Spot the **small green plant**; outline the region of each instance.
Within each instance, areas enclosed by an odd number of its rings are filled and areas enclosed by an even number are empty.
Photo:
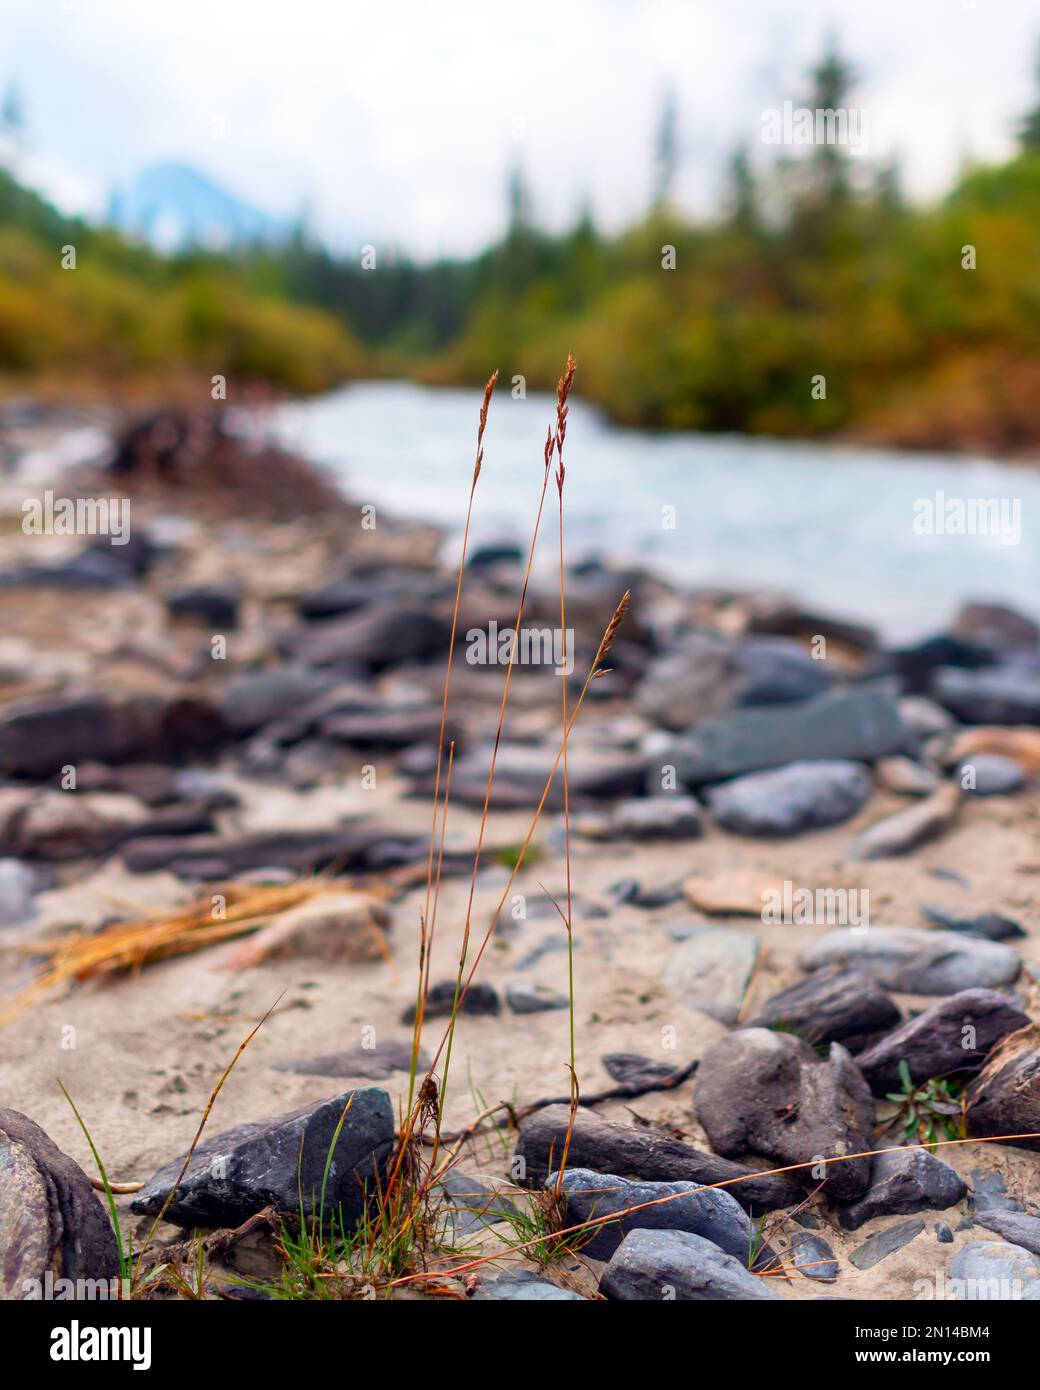
[[[527,845],[526,850],[522,844],[499,847],[494,853],[494,858],[502,867],[519,870],[522,864],[529,868],[538,863],[544,856],[545,852],[542,846],[535,844]]]
[[[906,1060],[901,1058],[898,1068],[902,1089],[899,1093],[888,1093],[886,1098],[898,1107],[892,1122],[893,1128],[899,1128],[903,1140],[915,1140],[933,1149],[941,1134],[947,1139],[962,1139],[967,1136],[960,1096],[962,1087],[959,1082],[949,1079],[931,1079],[919,1085],[914,1085]]]

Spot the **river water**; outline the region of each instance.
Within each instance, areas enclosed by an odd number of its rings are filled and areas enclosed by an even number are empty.
[[[638,562],[684,584],[776,589],[835,614],[872,621],[891,639],[912,638],[941,626],[964,598],[1003,601],[1040,618],[1040,469],[986,459],[688,433],[659,434],[616,426],[579,399],[572,405],[567,438],[566,524],[568,557],[575,560],[593,554]],[[354,500],[460,529],[472,470],[479,392],[431,389],[405,383],[364,383],[265,412],[260,423],[279,439],[332,469]],[[555,402],[543,394],[514,401],[506,388],[495,395],[485,439],[486,457],[477,495],[473,544],[512,539],[527,543],[542,479],[542,447]],[[551,487],[549,528],[543,534],[545,564],[552,563],[555,538],[555,489]]]

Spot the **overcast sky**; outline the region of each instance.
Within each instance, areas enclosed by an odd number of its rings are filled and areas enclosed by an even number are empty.
[[[393,242],[422,255],[473,250],[501,229],[507,168],[518,160],[525,166],[539,218],[559,226],[586,200],[606,225],[616,226],[645,207],[651,183],[653,136],[663,90],[672,84],[678,97],[681,152],[678,201],[697,211],[712,207],[726,155],[739,140],[750,140],[761,159],[761,112],[806,97],[805,71],[833,32],[863,77],[853,99],[869,116],[870,154],[902,156],[905,185],[916,198],[942,191],[965,158],[998,158],[1011,151],[1015,120],[1032,99],[1040,8],[1034,0],[487,0],[84,0],[1,0],[0,86],[14,79],[22,94],[31,146],[24,170],[66,209],[100,212],[110,192],[151,162],[187,161],[250,202],[284,216],[307,208],[313,225],[336,244]]]

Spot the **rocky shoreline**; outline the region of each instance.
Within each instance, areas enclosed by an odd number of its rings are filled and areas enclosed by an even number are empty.
[[[572,703],[623,591],[632,607],[568,741],[580,1106],[558,1197],[565,1226],[594,1221],[577,1249],[546,1265],[507,1250],[510,1215],[549,1190],[568,1129],[566,937],[555,904],[566,894],[562,777],[554,780],[525,865],[510,874],[560,748],[558,649],[515,669],[474,901],[479,934],[498,919],[460,1025],[445,1123],[458,1132],[499,1102],[507,1109],[470,1137],[439,1196],[460,1245],[499,1258],[463,1275],[438,1258],[440,1293],[483,1300],[1040,1297],[1040,1139],[985,1140],[1040,1132],[1040,891],[1036,791],[1040,768],[1040,631],[1016,612],[975,602],[926,642],[891,650],[870,630],[769,594],[681,590],[602,560],[569,572],[566,593]],[[0,539],[0,687],[0,959],[10,1001],[36,977],[45,943],[245,889],[319,878],[317,891],[238,938],[45,995],[7,1020],[0,1134],[0,1274],[6,1299],[47,1275],[108,1280],[119,1270],[86,1142],[54,1079],[67,1085],[115,1182],[122,1225],[142,1238],[176,1186],[156,1239],[172,1251],[192,1228],[235,1234],[207,1245],[215,1297],[276,1278],[270,1223],[295,1205],[302,1137],[310,1184],[336,1142],[333,1202],[360,1216],[362,1187],[384,1173],[404,1100],[455,562],[436,530],[349,504],[300,461],[232,439],[209,420],[156,417],[125,430],[108,462],[61,480],[68,495],[131,497],[130,538],[24,535],[12,503]],[[446,738],[452,741],[451,801],[424,1048],[432,1056],[442,1034],[490,766],[505,670],[472,635],[511,630],[524,567],[519,553],[476,542],[466,569]],[[207,1096],[251,1025],[276,1005],[228,1081],[184,1180],[176,1181]],[[535,576],[523,622],[537,633],[558,631],[559,590]]]

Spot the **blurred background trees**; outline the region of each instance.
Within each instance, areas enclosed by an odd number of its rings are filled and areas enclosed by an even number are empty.
[[[335,255],[300,223],[286,237],[214,251],[191,247],[165,256],[114,231],[62,216],[18,183],[14,157],[0,176],[0,370],[9,382],[40,373],[95,374],[110,385],[144,375],[162,381],[219,372],[293,391],[315,391],[361,375],[405,375],[436,383],[481,383],[492,366],[525,377],[531,389],[554,385],[562,350],[572,349],[582,364],[581,390],[623,422],[651,426],[809,435],[838,430],[915,445],[1021,448],[1040,442],[1040,64],[1036,103],[1020,122],[1018,154],[1002,166],[969,168],[940,204],[916,208],[902,199],[897,162],[876,164],[836,143],[784,148],[772,162],[733,150],[721,209],[711,221],[693,221],[674,202],[683,153],[680,94],[663,91],[654,145],[648,152],[648,209],[639,223],[608,237],[585,209],[568,230],[552,234],[540,228],[521,166],[508,170],[504,235],[476,257],[422,263],[380,249],[376,269],[364,269],[360,255]],[[832,43],[807,77],[805,105],[833,110],[854,105],[856,72]],[[17,146],[25,120],[14,90],[0,104],[5,150]],[[60,269],[61,246],[77,249],[76,272]],[[826,399],[813,399],[810,380],[826,375]],[[662,268],[665,246],[675,247],[675,270]]]

